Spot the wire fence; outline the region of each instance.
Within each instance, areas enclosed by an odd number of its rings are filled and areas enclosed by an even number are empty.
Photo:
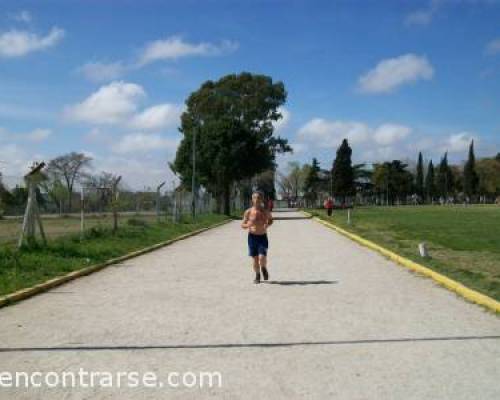
[[[36,196],[46,235],[48,240],[67,235],[82,235],[93,228],[106,229],[112,229],[115,223],[115,218],[118,226],[129,225],[143,225],[155,223],[180,223],[191,220],[194,206],[194,216],[218,212],[216,199],[209,192],[201,191],[194,197],[194,203],[192,193],[182,189],[172,190],[144,190],[140,191],[124,190],[118,190],[114,192],[110,187],[94,187],[92,188],[80,188],[70,196],[50,194],[46,191],[38,190]],[[0,243],[14,243],[20,235],[27,201],[27,192],[19,185],[9,191],[15,198],[10,204],[0,204]],[[235,192],[231,199],[231,212],[239,212],[243,206],[243,202],[239,193]]]

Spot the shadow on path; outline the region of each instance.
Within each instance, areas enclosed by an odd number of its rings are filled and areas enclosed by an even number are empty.
[[[337,281],[319,280],[313,281],[276,281],[270,280],[272,281],[264,281],[260,283],[262,283],[276,285],[290,286],[293,285],[326,285],[335,284],[339,282]]]

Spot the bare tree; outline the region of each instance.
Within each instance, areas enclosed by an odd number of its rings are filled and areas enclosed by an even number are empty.
[[[58,157],[50,161],[48,165],[48,172],[55,177],[59,177],[66,184],[68,199],[68,209],[71,213],[72,207],[72,202],[73,188],[75,183],[85,176],[86,176],[85,171],[90,165],[92,158],[82,153],[72,152]]]
[[[277,182],[279,190],[283,197],[290,200],[297,200],[300,194],[303,190],[304,182],[307,171],[308,166],[304,165],[302,168],[298,162],[289,162],[285,172],[279,172]]]

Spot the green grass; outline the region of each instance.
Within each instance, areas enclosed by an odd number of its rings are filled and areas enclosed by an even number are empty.
[[[56,215],[43,217],[44,231],[49,239],[53,239],[73,234],[79,234],[80,230],[80,216],[73,214],[68,216],[60,216]],[[0,220],[0,245],[5,244],[12,244],[18,239],[22,225],[22,218],[6,218]],[[85,215],[85,229],[90,229],[94,227],[100,228],[111,228],[113,224],[113,219],[111,213],[107,213],[99,215]],[[132,213],[120,214],[119,219],[119,224],[124,224],[130,218],[141,219],[150,223],[157,222],[157,217],[151,213],[147,214],[143,213],[138,214]],[[162,219],[165,220],[166,218],[163,214]]]
[[[130,223],[123,224],[114,236],[108,228],[96,227],[87,231],[85,239],[80,241],[79,235],[72,235],[62,238],[51,240],[46,247],[36,245],[16,251],[12,244],[5,244],[0,247],[0,295],[4,295],[90,265],[96,264],[157,243],[168,240],[198,229],[210,226],[227,218],[222,215],[209,214],[200,216],[194,221],[189,218],[184,217],[181,223],[177,224],[167,223],[144,223],[143,220],[131,219]]]
[[[324,211],[313,211],[320,217],[385,247],[399,254],[429,267],[495,299],[500,301],[500,207],[496,206],[421,206],[417,207],[403,206],[401,207],[363,207],[352,209],[352,225],[347,225],[347,211],[335,211],[332,217],[328,218]],[[426,242],[429,248],[431,259],[425,259],[419,256],[417,247],[419,242]]]

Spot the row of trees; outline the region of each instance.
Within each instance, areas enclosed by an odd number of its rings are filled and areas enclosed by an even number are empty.
[[[500,195],[500,153],[495,157],[476,160],[474,152],[474,143],[471,141],[467,160],[464,165],[450,165],[446,152],[436,167],[431,160],[425,164],[422,153],[419,153],[415,168],[410,168],[409,163],[398,160],[374,164],[370,168],[363,164],[352,164],[352,151],[347,140],[343,140],[338,150],[331,170],[321,169],[318,160],[313,158],[312,163],[301,166],[297,163],[291,163],[286,174],[280,175],[278,182],[280,190],[286,197],[303,197],[307,204],[317,204],[319,197],[332,196],[339,202],[345,202],[357,195],[363,200],[387,204],[406,202],[421,203],[465,201],[476,202],[481,198],[491,200]]]

